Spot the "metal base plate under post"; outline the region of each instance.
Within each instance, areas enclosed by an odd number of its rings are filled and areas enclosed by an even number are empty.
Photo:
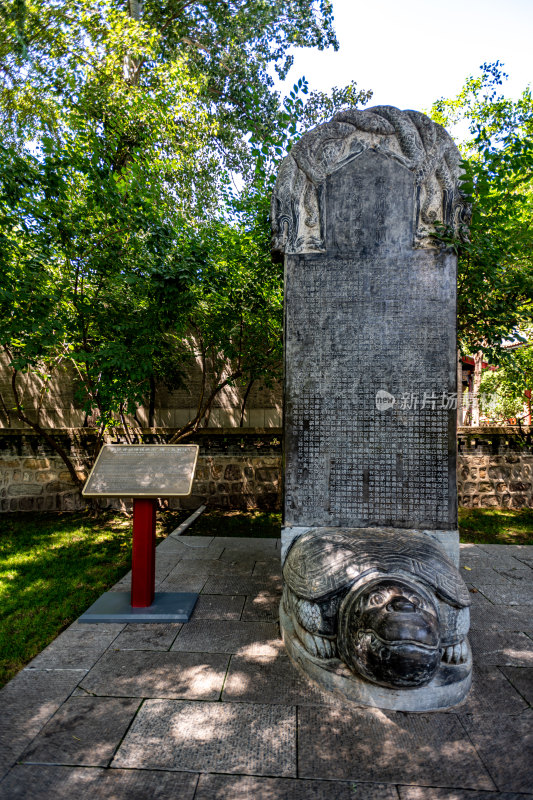
[[[198,594],[192,593],[170,593],[156,592],[153,603],[149,606],[143,607],[131,607],[130,592],[106,592],[78,619],[78,623],[155,623],[188,622],[198,599]]]

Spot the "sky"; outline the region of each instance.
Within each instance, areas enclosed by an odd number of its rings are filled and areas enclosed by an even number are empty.
[[[355,79],[360,89],[371,89],[374,93],[369,105],[393,105],[403,109],[428,110],[436,98],[456,96],[469,75],[478,75],[481,63],[499,60],[510,77],[504,84],[503,93],[510,97],[517,97],[528,84],[533,83],[533,0],[369,0],[333,0],[335,28],[340,45],[339,52],[300,48],[292,50],[296,59],[283,88],[289,88],[302,74],[308,79],[311,89],[327,91],[333,86],[343,86]]]

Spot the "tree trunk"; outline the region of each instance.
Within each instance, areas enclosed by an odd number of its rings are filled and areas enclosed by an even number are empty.
[[[474,356],[474,376],[472,398],[472,426],[479,426],[480,420],[479,393],[482,373],[483,355],[483,351],[479,349]]]
[[[462,361],[461,352],[459,349],[457,352],[457,426],[459,427],[463,425],[463,401],[462,378]]]
[[[244,423],[244,417],[246,405],[251,389],[255,381],[255,378],[252,378],[249,382],[244,395],[241,410],[240,418],[239,427],[243,427]]]
[[[149,401],[148,418],[148,428],[155,428],[155,407],[156,385],[154,376],[150,375],[149,381],[150,385]]]
[[[26,415],[22,406],[17,384],[17,371],[12,368],[11,388],[16,407],[16,413],[19,420],[27,425],[42,437],[47,443],[61,458],[65,464],[74,483],[80,491],[84,481],[79,477],[73,464],[67,453],[64,449],[53,437],[50,433],[41,427],[39,423],[33,421]]]

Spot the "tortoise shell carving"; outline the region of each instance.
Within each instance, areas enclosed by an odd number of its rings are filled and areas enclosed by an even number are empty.
[[[424,685],[432,679],[442,662],[451,665],[464,663],[468,655],[466,636],[469,626],[470,595],[458,571],[431,538],[419,532],[384,529],[334,529],[320,528],[306,532],[293,543],[283,568],[284,584],[283,602],[286,613],[290,615],[297,637],[311,656],[324,660],[338,659],[357,675],[380,685],[405,688]]]

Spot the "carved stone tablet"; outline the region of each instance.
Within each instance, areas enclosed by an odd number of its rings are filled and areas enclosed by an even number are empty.
[[[469,594],[459,573],[456,486],[456,256],[437,245],[436,222],[462,236],[469,211],[459,187],[460,155],[448,133],[421,113],[377,106],[366,111],[348,110],[304,135],[281,165],[272,200],[273,252],[285,261],[285,486],[282,555],[284,561],[284,593],[279,615],[287,652],[312,678],[358,702],[404,710],[428,710],[457,704],[469,690],[472,664],[468,642]],[[446,595],[435,581],[437,573],[454,590]]]
[[[190,495],[198,454],[198,445],[104,445],[99,454],[83,490],[82,494],[87,497],[116,497],[159,498]]]
[[[290,526],[390,526],[444,531],[457,529],[455,458],[456,325],[456,257],[440,251],[431,239],[431,220],[458,226],[467,215],[458,186],[459,155],[448,134],[421,114],[380,107],[366,112],[347,112],[304,136],[281,166],[273,201],[275,246],[285,251],[285,525]],[[291,208],[291,217],[281,211]]]

